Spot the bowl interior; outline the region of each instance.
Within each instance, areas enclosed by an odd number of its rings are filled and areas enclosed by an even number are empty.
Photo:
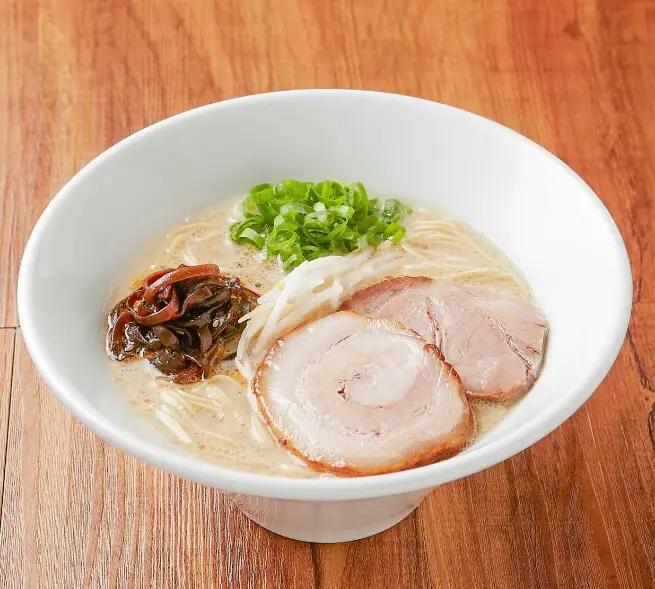
[[[27,343],[39,369],[65,404],[100,434],[142,458],[185,475],[234,490],[245,490],[239,475],[182,455],[136,417],[112,382],[104,352],[102,327],[104,304],[113,285],[156,236],[206,208],[246,192],[255,183],[287,178],[361,180],[372,194],[401,196],[462,218],[495,242],[523,271],[548,317],[551,328],[545,368],[536,385],[504,422],[467,453],[420,470],[429,472],[422,480],[435,484],[473,471],[520,451],[563,421],[584,402],[609,369],[623,340],[630,309],[631,280],[624,245],[611,217],[587,186],[557,159],[523,137],[482,118],[445,106],[411,98],[363,92],[312,91],[263,95],[215,104],[169,119],[128,138],[92,162],[63,189],[41,219],[29,243],[21,271],[19,290],[20,317]],[[400,473],[408,480],[415,474]]]

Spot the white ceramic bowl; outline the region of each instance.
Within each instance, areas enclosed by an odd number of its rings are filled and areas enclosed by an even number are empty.
[[[64,405],[77,417],[110,443],[159,468],[229,492],[246,515],[270,530],[293,538],[322,542],[351,540],[383,531],[409,514],[433,487],[489,467],[525,449],[556,428],[584,403],[609,371],[624,338],[630,314],[632,281],[626,250],[614,222],[595,194],[572,170],[538,145],[496,123],[449,106],[402,96],[360,91],[310,90],[250,96],[202,107],[164,120],[125,139],[92,161],[59,192],[38,222],[25,251],[19,278],[19,313],[25,340],[38,370]],[[365,478],[304,480],[264,476],[223,469],[181,451],[135,417],[108,372],[101,327],[105,302],[113,283],[156,236],[206,208],[244,193],[255,183],[291,178],[318,180],[328,177],[364,183],[372,194],[395,194],[460,217],[490,237],[522,269],[549,318],[551,329],[544,371],[537,383],[506,420],[476,446],[449,460],[409,471]]]

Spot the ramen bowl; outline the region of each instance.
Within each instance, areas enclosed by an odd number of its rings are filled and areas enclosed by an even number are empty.
[[[590,396],[611,368],[624,339],[631,308],[631,273],[624,243],[609,213],[587,184],[560,160],[526,138],[494,122],[455,108],[405,96],[360,91],[306,90],[251,96],[205,106],[164,120],[118,143],[87,165],[54,198],[35,227],[23,256],[18,287],[20,321],[27,347],[41,376],[69,411],[109,443],[158,468],[226,492],[250,519],[283,536],[317,542],[347,541],[378,533],[408,516],[431,489],[492,466],[529,447],[567,420]],[[397,195],[463,219],[491,239],[523,272],[551,323],[545,366],[536,384],[501,423],[476,444],[448,460],[402,472],[359,478],[330,477],[307,479],[260,475],[220,467],[168,441],[139,417],[113,381],[105,352],[103,326],[107,297],[117,280],[158,235],[202,210],[245,193],[252,184],[286,178],[316,179],[329,178],[363,182],[373,194]]]

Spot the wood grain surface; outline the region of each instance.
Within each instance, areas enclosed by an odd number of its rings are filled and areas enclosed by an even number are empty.
[[[419,0],[400,2],[369,0],[191,0],[5,0],[0,3],[0,442],[0,588],[152,587],[407,588],[655,588],[655,259],[652,246],[655,185],[655,7],[653,0]],[[379,536],[345,545],[310,545],[276,537],[248,521],[219,493],[156,471],[105,445],[60,407],[36,375],[17,328],[15,286],[21,253],[32,226],[56,190],[91,158],[125,136],[157,120],[195,106],[243,94],[304,87],[366,88],[411,94],[452,104],[497,120],[541,143],[575,168],[599,194],[618,223],[628,247],[634,274],[634,311],[628,337],[614,369],[591,400],[567,423],[529,450],[491,469],[437,489],[407,520]]]

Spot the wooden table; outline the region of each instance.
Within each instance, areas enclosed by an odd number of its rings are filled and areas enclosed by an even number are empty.
[[[274,0],[3,0],[0,4],[0,352],[0,588],[150,587],[409,588],[655,588],[655,258],[652,241],[655,189],[655,2],[651,0],[484,0],[360,1]],[[366,88],[411,94],[453,104],[502,122],[551,149],[586,178],[608,206],[626,239],[634,271],[634,312],[629,334],[615,367],[593,398],[567,423],[528,451],[484,472],[437,489],[410,518],[379,536],[346,545],[311,545],[280,538],[252,524],[219,493],[153,469],[109,447],[67,414],[37,377],[20,336],[14,294],[21,252],[34,222],[56,190],[88,160],[123,137],[166,116],[210,102],[244,94],[303,87]]]

